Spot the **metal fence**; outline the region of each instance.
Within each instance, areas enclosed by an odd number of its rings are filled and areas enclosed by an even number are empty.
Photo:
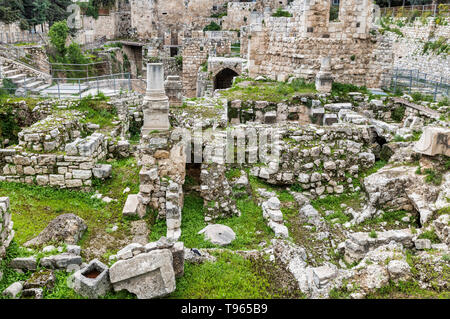
[[[432,96],[435,102],[440,97],[449,97],[450,89],[450,78],[438,77],[425,73],[418,71],[420,70],[402,69],[397,68],[385,77],[384,87],[395,92],[399,90],[406,91],[410,94],[417,92],[427,95]]]
[[[41,32],[27,31],[23,31],[21,32],[1,32],[0,35],[0,43],[6,44],[29,43],[38,43],[42,41],[46,42],[46,35],[48,34]]]
[[[129,73],[121,73],[119,74],[114,74],[94,77],[78,78],[73,78],[69,79],[65,78],[53,78],[52,80],[53,86],[43,91],[44,94],[51,95],[60,98],[64,97],[69,98],[83,98],[91,90],[96,90],[95,95],[102,91],[105,95],[117,94],[123,91],[132,91],[131,77]]]
[[[430,16],[444,15],[449,16],[450,14],[448,6],[450,5],[450,2],[444,5],[435,4],[423,5],[402,6],[394,7],[387,7],[381,8],[381,16],[403,17],[407,17],[416,12],[420,13],[420,16],[424,16],[426,14]]]
[[[56,63],[51,63],[50,66],[51,71],[50,72],[51,76],[57,78],[79,78],[83,77],[87,78],[95,76],[106,75],[110,73],[110,65],[109,61],[102,61],[100,62],[96,62],[84,64],[78,64]]]
[[[79,78],[52,78],[51,85],[47,88],[39,92],[26,88],[25,83],[16,82],[13,86],[2,87],[0,84],[0,96],[7,94],[20,96],[23,97],[35,94],[50,97],[73,99],[80,99],[90,94],[95,95],[102,91],[105,95],[116,95],[122,92],[131,91],[132,87],[131,78],[129,73],[121,73],[102,76]]]

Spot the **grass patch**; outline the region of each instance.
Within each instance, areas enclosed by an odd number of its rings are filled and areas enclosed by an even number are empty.
[[[366,296],[367,299],[450,299],[450,292],[448,291],[439,292],[432,290],[422,289],[416,281],[410,281],[395,283],[392,280],[388,285],[379,289],[375,292],[371,293]]]
[[[276,103],[292,99],[295,94],[308,93],[314,93],[316,92],[314,83],[308,83],[303,79],[297,79],[289,83],[285,82],[265,81],[255,81],[251,79],[247,79],[253,83],[245,87],[239,84],[243,81],[236,81],[231,89],[221,92],[221,94],[229,100],[256,101],[266,101]]]
[[[272,230],[267,226],[265,221],[262,216],[262,209],[248,197],[237,200],[237,207],[241,212],[241,217],[236,217],[217,219],[214,223],[229,226],[236,234],[236,239],[226,247],[233,250],[244,249],[256,249],[261,241],[270,239],[273,234]],[[185,195],[184,205],[182,213],[183,218],[182,225],[182,233],[180,241],[183,241],[186,247],[195,248],[209,248],[218,247],[204,240],[204,236],[197,233],[208,225],[204,220],[204,213],[203,200],[198,193],[192,192]],[[151,228],[150,241],[158,240],[161,236],[165,236],[166,232],[166,227],[165,220],[158,220]]]
[[[0,182],[0,196],[10,196],[12,216],[16,233],[15,238],[18,244],[22,244],[38,235],[48,224],[52,220],[62,214],[72,213],[84,219],[89,229],[79,243],[83,249],[90,245],[90,239],[100,232],[105,232],[113,224],[119,226],[119,230],[109,234],[115,238],[121,239],[128,235],[130,227],[129,221],[122,218],[121,212],[126,199],[127,195],[122,193],[125,187],[130,187],[132,192],[137,193],[138,182],[138,167],[130,167],[135,159],[126,159],[117,161],[111,163],[113,167],[113,175],[111,179],[97,183],[94,187],[104,195],[117,199],[119,201],[107,204],[97,199],[92,199],[93,192],[83,192],[15,183]]]
[[[111,127],[113,121],[117,120],[117,112],[116,108],[112,105],[107,104],[108,98],[101,93],[94,97],[90,95],[80,100],[79,104],[70,108],[75,109],[80,111],[85,112],[86,116],[83,122],[87,123],[88,122],[100,125],[100,128]]]
[[[351,216],[345,214],[345,210],[348,206],[356,210],[361,209],[361,192],[356,192],[354,193],[345,194],[339,195],[330,195],[322,199],[317,199],[310,202],[313,207],[324,215],[325,211],[334,211],[334,213],[324,217],[328,221],[338,218],[338,223],[343,223],[347,222],[351,220]],[[345,209],[340,205],[346,204]]]
[[[198,265],[186,263],[184,276],[177,281],[177,289],[169,298],[197,299],[266,299],[292,297],[292,295],[276,285],[273,276],[265,269],[261,267],[259,263],[236,254],[228,252],[224,252],[216,255],[217,259],[216,263],[208,262]],[[298,293],[294,297],[301,297]]]
[[[441,242],[439,238],[433,230],[429,230],[431,231],[426,231],[422,233],[422,234],[417,237],[420,239],[428,239],[434,244],[438,244]]]

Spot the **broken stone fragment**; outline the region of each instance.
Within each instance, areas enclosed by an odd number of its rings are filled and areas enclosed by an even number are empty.
[[[46,268],[53,269],[65,269],[70,265],[81,265],[82,263],[82,259],[80,256],[67,253],[63,253],[61,254],[42,258],[40,262],[41,266]]]
[[[175,274],[173,267],[173,257],[171,251],[167,249],[162,249],[140,254],[130,259],[117,261],[110,269],[110,279],[115,291],[119,291],[124,289],[136,295],[140,299],[149,299],[162,297],[166,296],[174,291],[176,287]]]
[[[5,296],[12,298],[16,298],[18,294],[19,294],[22,292],[23,286],[22,282],[15,282],[5,289],[2,294]]]
[[[75,245],[85,232],[87,228],[85,221],[81,218],[73,214],[64,214],[59,216],[50,222],[46,228],[36,237],[25,243],[23,246],[28,247],[33,246],[37,246],[42,245],[49,242],[63,242],[63,243]]]
[[[35,271],[37,267],[36,257],[23,257],[21,258],[16,258],[11,261],[9,265],[10,268],[31,271]]]
[[[94,177],[101,179],[105,179],[110,177],[112,173],[112,166],[108,164],[97,164],[92,170]]]

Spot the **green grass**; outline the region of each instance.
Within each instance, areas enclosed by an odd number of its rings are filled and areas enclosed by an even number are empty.
[[[367,299],[450,299],[450,291],[445,291],[439,292],[434,290],[422,289],[417,282],[410,280],[412,281],[401,282],[395,283],[391,281],[388,285],[379,289],[375,292],[371,293],[366,296]]]
[[[421,234],[418,238],[421,239],[428,239],[434,244],[439,244],[441,242],[439,238],[433,230],[429,230],[431,231],[426,231]]]
[[[214,223],[229,226],[236,234],[236,238],[231,244],[226,247],[233,250],[244,249],[256,249],[261,241],[270,239],[273,235],[272,230],[267,226],[262,214],[261,208],[249,198],[237,199],[237,208],[242,212],[240,217],[235,216],[230,218],[217,219]],[[209,248],[218,247],[204,240],[204,234],[199,235],[198,232],[208,225],[204,220],[204,214],[203,199],[196,193],[188,193],[185,196],[182,214],[182,232],[180,241],[183,241],[186,247],[195,248]],[[158,220],[151,228],[150,241],[158,240],[162,236],[166,236],[166,227],[165,220]]]
[[[290,84],[286,82],[264,81],[259,81],[257,82],[251,79],[247,79],[253,83],[249,86],[243,87],[238,84],[243,81],[236,81],[236,82],[231,89],[221,92],[221,94],[229,100],[256,101],[266,101],[276,103],[292,99],[296,93],[314,93],[316,92],[314,83],[308,83],[301,79],[296,79]]]
[[[354,193],[345,194],[339,195],[330,195],[322,199],[318,199],[311,201],[311,204],[315,209],[324,214],[326,210],[327,211],[333,211],[335,212],[325,217],[326,220],[330,221],[334,219],[339,218],[338,223],[343,223],[347,222],[351,220],[351,216],[344,214],[346,208],[342,208],[341,205],[346,203],[347,207],[350,207],[356,210],[360,209],[361,205],[361,193],[357,192]]]
[[[225,174],[225,175],[229,181],[230,180],[236,179],[241,177],[241,173],[240,169],[236,168],[228,170],[227,170]]]
[[[112,126],[112,121],[117,120],[117,111],[115,107],[106,103],[108,99],[107,97],[100,93],[100,94],[94,97],[88,96],[80,100],[79,104],[75,106],[71,107],[71,109],[75,109],[86,113],[85,119],[82,121],[87,123],[88,122],[100,125],[100,129],[101,128]]]
[[[9,286],[13,283],[19,281],[23,281],[27,279],[31,274],[31,272],[21,274],[10,268],[8,266],[11,260],[20,256],[21,256],[20,252],[19,245],[13,240],[7,250],[5,258],[2,259],[0,263],[0,272],[3,272],[3,277],[0,281],[0,292],[2,292]],[[0,293],[0,299],[7,298]]]
[[[122,238],[127,235],[130,225],[129,221],[122,218],[121,212],[127,196],[121,193],[126,186],[131,188],[131,193],[137,193],[139,183],[137,166],[131,167],[132,163],[136,164],[134,159],[126,159],[112,162],[113,170],[113,175],[111,179],[96,183],[97,188],[103,195],[118,199],[118,201],[106,204],[96,199],[91,199],[92,193],[67,190],[14,183],[0,182],[0,196],[10,196],[12,216],[16,233],[15,239],[20,245],[36,236],[48,225],[51,220],[62,214],[72,213],[84,219],[88,226],[88,230],[80,243],[83,248],[90,245],[90,239],[100,232],[105,232],[107,228],[114,224],[119,225],[119,231],[110,234],[117,238]]]
[[[169,298],[200,299],[263,299],[292,297],[297,298],[302,296],[298,293],[289,293],[280,287],[275,281],[279,280],[275,274],[271,273],[259,263],[252,260],[246,259],[239,255],[228,252],[224,252],[216,255],[217,259],[216,263],[208,262],[198,265],[186,263],[184,276],[177,281],[177,289]]]

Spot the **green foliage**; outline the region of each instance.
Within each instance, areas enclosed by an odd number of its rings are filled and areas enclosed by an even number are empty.
[[[241,173],[240,169],[236,168],[235,169],[231,169],[227,171],[226,171],[225,175],[229,181],[230,180],[236,179],[240,177],[241,177]]]
[[[270,275],[254,261],[229,252],[224,252],[216,255],[217,260],[215,263],[211,262],[206,262],[199,265],[188,263],[185,264],[185,272],[184,276],[177,280],[177,289],[169,298],[203,299],[224,299],[255,298],[259,299],[280,298],[286,297],[286,292],[279,288],[273,285]],[[265,260],[264,263],[269,263]]]
[[[378,31],[383,35],[385,32],[389,32],[397,34],[400,37],[404,37],[404,35],[399,28],[395,27],[392,27],[392,24],[394,24],[393,18],[389,16],[385,16],[380,19],[380,26],[381,26]]]
[[[369,237],[372,238],[377,238],[378,237],[376,232],[373,230],[369,233]]]
[[[395,108],[391,111],[391,119],[398,123],[400,123],[403,119],[405,115],[406,107],[404,106],[399,106]]]
[[[179,69],[182,69],[183,67],[183,56],[180,55],[175,57],[176,64]]]
[[[6,256],[1,260],[0,265],[0,273],[3,273],[3,277],[0,281],[0,291],[4,291],[7,287],[15,282],[19,281],[23,281],[27,279],[30,273],[21,273],[23,274],[17,272],[13,269],[8,267],[9,263],[15,258],[20,257],[20,252],[19,245],[13,240],[10,245],[6,251]],[[0,299],[7,298],[0,293]]]
[[[426,54],[430,53],[436,55],[448,55],[450,52],[450,44],[448,39],[443,36],[441,36],[438,40],[425,42],[422,52],[422,54]]]
[[[18,124],[17,118],[14,112],[14,110],[11,104],[7,104],[0,100],[0,146],[4,140],[8,139],[11,145],[18,143],[18,133],[20,132],[20,128]]]
[[[13,95],[15,92],[17,88],[17,85],[12,82],[12,80],[5,78],[2,81],[2,86],[4,87],[0,87],[0,98],[8,97],[8,95]]]
[[[302,79],[296,79],[289,83],[285,82],[265,81],[252,82],[252,84],[244,87],[239,84],[243,81],[247,80],[251,81],[251,79],[236,78],[236,80],[232,88],[221,92],[222,95],[230,100],[239,99],[243,101],[266,101],[276,103],[292,99],[296,94],[307,93],[312,93],[316,92],[314,83],[309,83]]]
[[[364,86],[360,87],[352,84],[348,84],[344,83],[334,82],[332,85],[332,90],[331,94],[334,96],[337,96],[341,98],[341,99],[345,99],[349,100],[350,99],[348,95],[351,92],[359,92],[364,94],[368,94],[370,93],[366,87]]]
[[[330,21],[338,21],[339,19],[339,6],[337,5],[331,5],[330,10],[329,22]]]
[[[221,26],[214,22],[212,22],[204,28],[203,31],[219,31],[221,30]]]
[[[50,43],[53,45],[60,55],[64,55],[66,51],[66,47],[65,46],[69,33],[69,29],[67,25],[67,21],[62,21],[55,23],[50,29],[48,34],[50,39]]]
[[[272,17],[292,17],[292,14],[287,11],[285,11],[280,7],[279,7],[276,12],[275,11],[272,15]]]
[[[439,172],[432,169],[425,169],[424,172],[426,174],[425,181],[428,183],[433,184],[438,186],[441,185],[443,178],[443,177],[442,173]]]
[[[441,292],[429,289],[424,289],[419,286],[419,283],[413,280],[396,283],[392,281],[389,282],[389,285],[383,287],[367,295],[366,299],[406,299],[415,298],[413,299],[422,298],[429,298],[450,299],[450,292],[445,290]]]
[[[112,121],[117,120],[117,111],[115,107],[107,103],[108,98],[101,93],[94,97],[90,95],[84,98],[79,101],[78,105],[73,106],[70,108],[85,112],[85,117],[82,122],[88,122],[100,125],[101,128],[107,127],[112,125]]]
[[[329,195],[324,198],[311,201],[311,204],[315,209],[324,214],[326,210],[335,212],[325,217],[326,220],[330,221],[337,218],[339,223],[343,223],[347,222],[351,220],[350,216],[345,214],[345,209],[340,205],[344,204],[348,207],[351,207],[355,209],[359,209],[361,205],[361,195],[358,191],[354,193],[345,194],[339,195]]]
[[[437,244],[441,242],[439,238],[433,230],[428,230],[430,231],[426,231],[419,235],[418,239],[429,239],[433,244]]]
[[[249,198],[243,198],[236,201],[237,208],[241,211],[241,216],[221,219],[216,219],[216,223],[228,226],[236,233],[236,239],[227,248],[235,250],[238,249],[256,249],[262,240],[269,240],[273,233],[264,221],[261,208],[255,202]],[[197,233],[208,225],[204,220],[204,205],[203,200],[196,192],[186,193],[182,214],[183,218],[183,222],[181,227],[182,233],[180,240],[184,242],[186,247],[195,248],[212,248],[216,246],[204,240],[204,236]],[[158,240],[161,236],[165,236],[166,232],[166,224],[165,220],[158,220],[151,228],[150,241]]]
[[[219,18],[219,19],[224,17],[227,16],[227,12],[225,11],[226,12],[216,13],[211,15],[211,18]]]

